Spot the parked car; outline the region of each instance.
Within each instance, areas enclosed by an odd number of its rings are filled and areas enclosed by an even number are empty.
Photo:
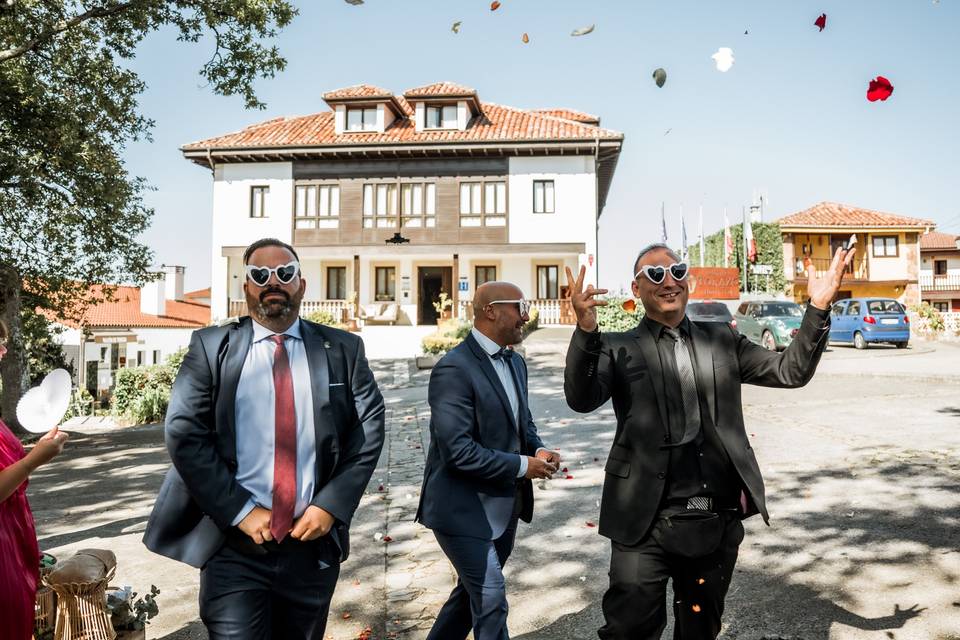
[[[727,323],[736,328],[736,322],[728,308],[724,303],[711,300],[695,300],[688,302],[686,309],[686,315],[692,321],[719,322]]]
[[[743,302],[734,315],[737,330],[748,337],[752,341],[772,351],[787,348],[799,330],[803,315],[801,307],[796,302],[780,300],[759,300]]]
[[[830,332],[829,337],[830,341],[851,343],[858,349],[864,349],[871,343],[893,343],[898,348],[907,348],[910,337],[909,316],[901,304],[895,299],[883,298],[853,298],[839,301],[833,305]]]

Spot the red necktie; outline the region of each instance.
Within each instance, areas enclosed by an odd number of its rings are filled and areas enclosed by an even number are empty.
[[[275,335],[270,337],[276,344],[273,366],[273,376],[275,396],[275,453],[271,525],[270,529],[273,537],[278,542],[283,540],[292,527],[296,494],[296,470],[297,454],[296,431],[296,416],[292,376],[287,353],[284,345],[285,335]]]

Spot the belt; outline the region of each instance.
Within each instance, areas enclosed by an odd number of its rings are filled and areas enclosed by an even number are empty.
[[[717,498],[710,496],[694,496],[686,499],[670,500],[666,502],[665,507],[673,510],[678,509],[693,509],[718,513],[723,511],[736,510],[738,509],[737,501],[723,498]]]
[[[325,536],[309,541],[302,541],[288,535],[280,542],[273,540],[265,541],[261,544],[257,544],[237,527],[232,527],[226,531],[226,545],[237,551],[246,555],[261,555],[291,553],[301,553],[313,550],[319,545],[328,544],[329,536]]]

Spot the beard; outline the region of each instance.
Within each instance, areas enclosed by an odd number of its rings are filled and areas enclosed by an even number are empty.
[[[254,308],[260,317],[272,319],[285,319],[295,312],[298,306],[285,291],[277,289],[268,289],[262,293],[256,301]],[[278,294],[284,297],[282,301],[272,300],[268,302],[264,300],[271,294]]]

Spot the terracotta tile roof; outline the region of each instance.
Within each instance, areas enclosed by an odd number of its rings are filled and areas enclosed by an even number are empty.
[[[148,328],[198,328],[206,326],[211,322],[210,306],[194,302],[166,300],[165,315],[157,316],[142,313],[140,309],[140,288],[128,286],[118,286],[114,292],[112,301],[105,301],[101,287],[95,286],[90,289],[93,299],[102,301],[97,304],[91,304],[86,310],[82,323],[85,328],[129,327]],[[61,323],[78,329],[79,323],[67,320],[57,319]]]
[[[482,114],[473,118],[465,131],[453,130],[428,130],[417,133],[411,118],[398,118],[383,132],[335,133],[333,112],[325,112],[299,117],[280,118],[253,125],[239,131],[183,145],[183,152],[207,149],[296,147],[349,146],[353,145],[491,142],[589,140],[622,140],[623,135],[618,132],[542,113],[489,103],[482,103]]]
[[[777,220],[781,227],[893,227],[935,227],[934,222],[930,220],[894,215],[832,202],[822,202],[806,210],[786,216]]]
[[[553,109],[537,109],[531,110],[535,113],[543,114],[592,125],[598,126],[600,121],[600,117],[594,115],[570,109],[555,108]]]
[[[184,299],[207,298],[211,298],[211,288],[208,287],[204,289],[188,292],[184,294]]]
[[[364,84],[361,84],[325,92],[322,97],[326,101],[335,101],[352,99],[389,98],[393,97],[392,92],[377,86]]]
[[[409,99],[431,97],[462,97],[477,96],[476,90],[470,87],[451,82],[443,81],[411,89],[404,92],[403,96]]]
[[[960,240],[960,236],[941,232],[929,232],[922,235],[920,239],[920,246],[921,250],[954,249],[958,249],[958,240]]]

